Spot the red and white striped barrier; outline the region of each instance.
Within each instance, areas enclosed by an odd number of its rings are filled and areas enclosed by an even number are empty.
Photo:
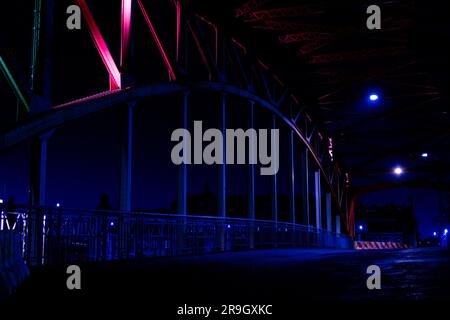
[[[396,242],[384,242],[364,241],[355,241],[354,244],[354,248],[357,250],[373,250],[394,249],[405,249],[410,247],[408,245]]]

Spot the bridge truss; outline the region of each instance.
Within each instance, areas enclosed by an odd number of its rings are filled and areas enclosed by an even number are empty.
[[[18,100],[18,105],[23,107],[21,119],[11,128],[0,133],[0,152],[8,152],[8,148],[32,140],[30,188],[30,208],[41,208],[47,205],[45,197],[47,162],[47,142],[59,127],[93,113],[112,108],[122,108],[127,110],[124,120],[126,127],[123,137],[122,160],[120,182],[120,212],[131,212],[133,137],[134,110],[139,101],[147,97],[176,95],[182,97],[183,123],[186,128],[190,107],[190,94],[197,92],[213,92],[221,99],[218,106],[219,128],[225,129],[227,124],[226,112],[230,97],[237,97],[248,103],[250,112],[245,115],[253,125],[255,113],[264,108],[272,113],[274,127],[281,123],[290,127],[289,146],[289,221],[282,222],[297,226],[296,215],[295,179],[301,179],[302,211],[308,227],[336,234],[352,233],[347,200],[349,177],[341,168],[333,155],[332,138],[327,136],[305,111],[305,107],[273,70],[239,40],[227,34],[223,28],[209,19],[194,12],[182,1],[168,1],[170,15],[165,20],[171,23],[172,36],[160,36],[167,26],[154,23],[152,15],[155,6],[144,0],[121,0],[120,40],[120,60],[116,61],[90,7],[87,0],[75,0],[81,9],[86,27],[108,74],[110,86],[102,92],[56,105],[52,103],[51,80],[51,70],[55,67],[49,58],[49,48],[58,44],[51,42],[55,0],[36,1],[34,37],[32,71],[32,86],[18,81],[8,68],[6,59],[0,59],[0,66]],[[137,35],[148,37],[148,45],[156,48],[159,53],[159,62],[164,64],[166,72],[159,76],[159,81],[147,83],[137,82],[130,67],[133,56],[133,42]],[[187,184],[188,178],[186,165],[181,165],[179,170],[177,212],[180,217],[189,217],[187,210]],[[247,179],[248,201],[248,218],[245,223],[258,220],[258,213],[255,209],[255,167],[249,166]],[[226,220],[226,184],[227,170],[226,165],[220,165],[218,172],[218,217]],[[272,177],[272,223],[278,223],[277,188],[277,175]],[[143,19],[147,30],[137,30],[135,19]],[[299,141],[303,147],[300,153],[295,152],[294,141]],[[295,159],[299,159],[300,168],[295,168]],[[40,21],[45,21],[45,28],[39,28]]]

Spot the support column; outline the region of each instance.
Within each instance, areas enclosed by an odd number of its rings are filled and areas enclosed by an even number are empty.
[[[277,184],[277,176],[278,175],[274,174],[270,177],[272,177],[272,195],[271,193],[272,201],[272,218],[275,223],[279,222],[278,221],[278,203]],[[276,129],[276,117],[274,114],[273,119],[273,129]],[[274,139],[274,135],[271,135],[271,139]],[[271,152],[275,152],[272,149]],[[273,165],[276,167],[276,164]]]
[[[47,106],[50,107],[52,104],[52,98],[53,72],[54,50],[53,48],[54,30],[55,4],[55,0],[46,0],[45,29],[44,58],[43,87],[43,95]]]
[[[338,214],[336,217],[336,233],[338,236],[341,232],[340,221],[340,217]]]
[[[185,151],[183,154],[184,159],[183,163],[179,166],[178,181],[178,194],[177,209],[177,213],[180,215],[187,216],[187,163],[186,165],[187,159],[187,155]],[[182,128],[187,130],[188,106],[188,99],[189,93],[184,93],[183,100],[183,111]],[[187,150],[187,144],[186,146],[187,136],[183,137],[184,144],[183,150]]]
[[[42,206],[46,206],[46,198],[47,156],[47,152],[48,140],[51,136],[52,133],[48,133],[46,134],[34,139],[32,143],[31,157],[30,178],[30,184],[29,201],[30,205],[35,207]]]
[[[305,146],[303,152],[302,150],[301,172],[303,173],[302,186],[302,193],[303,223],[307,225],[308,227],[310,224],[310,215],[309,192],[309,167],[308,150]]]
[[[252,249],[255,247],[255,224],[253,220],[255,220],[255,165],[257,162],[256,146],[257,142],[256,136],[252,135],[249,142],[250,147],[249,162],[248,166],[247,189],[248,216],[250,221],[249,230],[249,248]],[[249,128],[254,128],[254,101],[250,101],[250,115]]]
[[[33,38],[31,62],[31,89],[33,93],[31,112],[34,114],[50,109],[52,104],[53,64],[54,15],[55,16],[54,0],[35,0],[34,11]],[[44,28],[41,30],[42,25]],[[43,23],[41,21],[45,19]]]
[[[218,215],[222,217],[226,217],[226,142],[223,138],[222,149],[222,158],[223,156],[222,164],[219,165],[218,184]],[[226,95],[222,93],[221,100],[221,105],[219,115],[219,126],[222,132],[226,132]]]
[[[122,140],[121,151],[121,158],[120,197],[119,206],[121,211],[131,211],[131,203],[132,181],[132,174],[133,152],[133,144],[134,110],[137,103],[133,102],[128,105],[126,111],[126,116],[124,119],[124,124]]]
[[[46,134],[34,139],[32,143],[31,156],[30,179],[29,201],[31,209],[29,213],[29,222],[30,224],[28,234],[28,255],[27,259],[33,264],[40,265],[43,261],[43,225],[45,217],[39,207],[46,206],[46,200],[47,156],[48,139],[51,137],[51,133]]]
[[[252,135],[249,142],[251,151],[249,155],[248,175],[247,188],[247,193],[248,199],[247,197],[248,209],[248,218],[254,221],[255,217],[255,167],[254,162],[255,164],[257,160],[256,149],[256,141]],[[254,102],[250,100],[250,115],[249,128],[254,128]]]
[[[327,192],[329,193],[326,193],[326,205],[327,223],[327,231],[332,232],[332,210],[331,193]]]
[[[321,211],[321,196],[320,171],[315,171],[315,191],[316,211],[316,228],[321,229],[322,225],[322,223],[321,218],[322,220]]]
[[[289,150],[289,166],[290,164],[289,171],[289,192],[290,214],[290,222],[295,224],[296,222],[296,217],[295,194],[295,174],[294,147],[294,133],[291,129],[290,133]]]

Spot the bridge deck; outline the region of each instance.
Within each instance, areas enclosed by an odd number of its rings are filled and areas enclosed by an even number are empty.
[[[290,302],[290,308],[297,308],[301,305],[339,303],[345,305],[361,299],[366,301],[381,300],[386,302],[392,299],[407,301],[430,299],[436,301],[450,298],[450,275],[448,271],[450,260],[450,251],[442,251],[435,249],[417,249],[373,251],[327,250],[313,249],[279,249],[224,253],[199,256],[159,258],[136,262],[112,262],[104,265],[94,264],[82,266],[82,291],[76,292],[65,290],[65,270],[44,268],[34,270],[32,277],[10,301],[18,304],[29,301],[39,306],[50,302],[68,306],[93,304],[96,308],[123,308],[130,305],[137,310],[159,311],[168,314],[174,313],[178,305],[190,304],[215,305],[226,303],[252,303],[281,305]],[[366,267],[372,264],[380,266],[382,274],[382,290],[368,290],[366,286]]]

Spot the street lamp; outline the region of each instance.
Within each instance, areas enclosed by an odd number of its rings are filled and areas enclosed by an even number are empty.
[[[402,167],[398,166],[396,167],[395,167],[393,171],[395,175],[400,176],[404,173],[404,169]]]
[[[378,94],[374,93],[373,93],[369,95],[369,101],[374,102],[375,102],[379,100],[379,98]]]

